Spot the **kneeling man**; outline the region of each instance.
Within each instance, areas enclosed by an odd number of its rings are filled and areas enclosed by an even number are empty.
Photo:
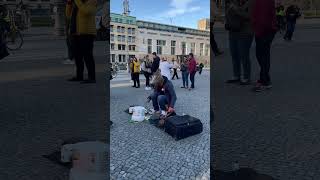
[[[177,99],[173,84],[172,83],[167,77],[159,75],[156,76],[154,80],[154,93],[147,98],[152,101],[154,110],[158,113],[164,115],[168,113],[173,113],[175,112],[174,107],[175,104]]]

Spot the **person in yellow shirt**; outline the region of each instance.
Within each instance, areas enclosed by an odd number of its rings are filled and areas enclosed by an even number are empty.
[[[140,72],[140,63],[136,57],[134,57],[133,60],[133,76],[134,86],[131,87],[141,88],[140,87],[140,78],[139,80]]]
[[[66,12],[67,18],[70,18],[70,23],[69,32],[73,39],[74,46],[73,50],[75,58],[76,69],[77,73],[76,72],[76,76],[68,80],[70,81],[81,81],[84,83],[96,83],[95,70],[95,63],[93,55],[94,40],[96,35],[95,17],[97,10],[97,0],[72,0],[67,3]],[[84,81],[83,77],[84,69],[84,62],[87,68],[88,74],[88,79]]]

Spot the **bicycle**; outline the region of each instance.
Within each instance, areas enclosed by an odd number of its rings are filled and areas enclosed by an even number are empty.
[[[111,69],[111,73],[112,79],[116,78],[118,71],[118,66],[116,65],[112,65]]]
[[[9,10],[10,26],[9,31],[6,30],[4,33],[4,37],[3,37],[6,44],[7,49],[10,50],[16,50],[21,49],[22,46],[24,42],[23,37],[20,31],[15,22],[14,13],[14,12],[12,9],[10,12]]]

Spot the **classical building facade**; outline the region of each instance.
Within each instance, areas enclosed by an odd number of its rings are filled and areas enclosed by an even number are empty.
[[[173,58],[177,59],[177,55],[186,55],[191,52],[195,54],[196,58],[200,61],[205,63],[209,63],[210,51],[210,32],[206,31],[176,26],[157,23],[138,20],[134,17],[125,15],[111,13],[110,34],[110,57],[112,63],[116,62],[123,64],[127,62],[130,57],[135,56],[140,59],[147,55],[151,56],[152,52],[156,52],[159,56],[167,58],[170,60]]]
[[[146,55],[151,55],[152,52],[157,52],[158,55],[169,59],[170,60],[173,58],[177,59],[177,55],[186,55],[192,53],[196,56],[199,61],[207,62],[208,64],[210,53],[210,35],[209,31],[206,31],[188,28],[175,26],[144,21],[137,21],[138,29],[138,43],[137,41],[138,50],[137,54],[139,58],[141,58]]]
[[[110,56],[111,62],[126,63],[129,58],[136,55],[138,51],[137,50],[137,34],[138,29],[135,17],[122,15],[120,14],[111,13],[110,16],[111,19],[110,24]]]

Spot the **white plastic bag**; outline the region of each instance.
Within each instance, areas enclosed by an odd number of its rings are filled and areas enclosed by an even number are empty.
[[[144,121],[145,117],[145,114],[147,110],[144,107],[140,106],[136,106],[132,108],[132,116],[131,120],[135,122],[140,122]]]

